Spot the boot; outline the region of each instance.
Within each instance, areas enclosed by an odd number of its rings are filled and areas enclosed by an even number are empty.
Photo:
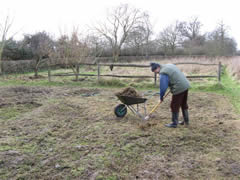
[[[183,117],[184,121],[180,121],[179,124],[181,125],[185,125],[183,124],[188,125],[189,125],[189,120],[188,109],[184,109],[186,110],[182,110]]]
[[[178,123],[178,119],[179,113],[177,112],[172,112],[172,123],[171,124],[167,124],[164,126],[171,128],[176,128]]]

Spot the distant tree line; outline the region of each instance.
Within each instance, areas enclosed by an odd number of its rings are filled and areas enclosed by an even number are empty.
[[[164,28],[161,32],[153,32],[153,26],[151,23],[149,14],[127,4],[121,4],[109,12],[105,21],[97,23],[94,27],[91,28],[91,32],[87,35],[80,35],[76,27],[71,34],[63,34],[55,40],[46,31],[24,35],[23,40],[14,40],[14,38],[6,39],[6,35],[2,35],[2,39],[0,41],[1,59],[6,60],[16,60],[35,59],[37,62],[36,66],[38,66],[43,59],[50,56],[57,58],[63,58],[67,61],[72,58],[84,59],[82,57],[91,56],[97,57],[104,56],[109,56],[113,57],[113,61],[118,61],[118,56],[138,56],[165,55],[169,56],[174,55],[199,55],[220,56],[237,55],[237,45],[234,39],[230,36],[228,27],[222,22],[218,23],[214,31],[202,33],[202,29],[203,25],[197,17],[193,17],[188,21],[177,21]]]

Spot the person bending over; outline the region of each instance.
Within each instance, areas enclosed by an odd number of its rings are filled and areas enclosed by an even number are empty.
[[[161,64],[156,63],[152,63],[150,64],[152,72],[159,73],[160,77],[160,101],[162,101],[168,87],[169,87],[172,94],[172,98],[170,108],[171,106],[172,118],[172,123],[164,125],[167,127],[174,128],[176,128],[178,124],[183,125],[189,125],[188,104],[187,105],[188,93],[188,89],[190,88],[190,84],[189,82],[183,73],[178,69],[176,65],[172,64],[161,65]],[[180,106],[182,111],[184,121],[178,122],[179,112]]]

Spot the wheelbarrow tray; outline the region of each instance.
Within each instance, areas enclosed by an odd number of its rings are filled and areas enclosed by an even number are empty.
[[[145,98],[136,97],[124,96],[116,95],[118,98],[123,104],[130,105],[136,104],[145,103],[147,99]]]

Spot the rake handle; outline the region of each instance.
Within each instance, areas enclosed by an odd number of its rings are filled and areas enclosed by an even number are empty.
[[[149,114],[149,115],[153,113],[162,102],[161,100],[156,106],[155,104],[155,106],[151,111]],[[164,97],[164,99],[167,97],[170,92],[169,90],[168,92]]]

